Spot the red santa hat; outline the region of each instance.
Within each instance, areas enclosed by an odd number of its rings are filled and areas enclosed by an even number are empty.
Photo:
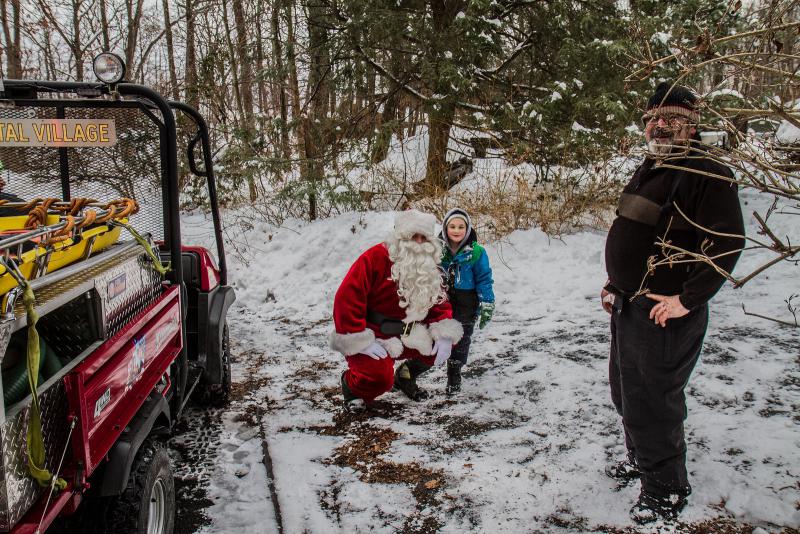
[[[420,234],[426,237],[431,242],[434,238],[434,233],[436,222],[436,218],[432,215],[413,209],[400,212],[396,215],[394,229],[394,234],[397,239],[411,239],[414,234]]]

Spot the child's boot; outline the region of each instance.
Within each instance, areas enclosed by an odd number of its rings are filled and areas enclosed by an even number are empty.
[[[450,359],[447,363],[447,377],[446,394],[450,396],[460,391],[462,379],[461,374],[461,369],[464,363],[458,360]]]

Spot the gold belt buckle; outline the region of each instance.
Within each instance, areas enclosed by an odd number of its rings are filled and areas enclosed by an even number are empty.
[[[413,326],[416,322],[417,321],[413,321],[410,323],[404,323],[404,326],[402,336],[405,336],[409,335],[410,331],[412,330]]]

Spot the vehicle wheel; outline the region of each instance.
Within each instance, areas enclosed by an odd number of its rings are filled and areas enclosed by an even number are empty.
[[[201,391],[198,397],[199,404],[208,406],[219,407],[225,406],[229,401],[231,390],[231,359],[230,350],[229,329],[227,323],[223,327],[223,334],[220,351],[222,375],[220,383],[216,384],[212,384],[204,383],[200,384]]]
[[[175,489],[171,463],[165,445],[149,438],[141,445],[133,464],[126,489],[111,505],[109,512],[110,533],[118,534],[172,534],[174,528],[175,512]]]

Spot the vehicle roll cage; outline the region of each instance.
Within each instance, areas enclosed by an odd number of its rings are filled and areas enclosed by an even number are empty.
[[[197,110],[182,102],[168,101],[159,93],[148,87],[131,83],[119,83],[112,86],[96,82],[67,82],[24,80],[0,80],[0,103],[11,101],[17,106],[54,107],[56,111],[56,118],[65,119],[65,108],[138,108],[159,128],[164,232],[165,245],[170,254],[171,271],[165,276],[174,283],[181,283],[183,277],[182,273],[177,146],[177,126],[174,112],[177,110],[189,116],[197,126],[197,130],[187,146],[189,168],[195,175],[206,178],[213,223],[221,285],[227,285],[227,268],[222,237],[216,186],[207,124]],[[63,199],[70,200],[70,173],[67,147],[59,150],[59,169]],[[198,142],[202,149],[203,169],[197,167],[195,152]],[[77,98],[57,98],[58,93],[73,93]],[[38,93],[48,93],[54,95],[51,99],[39,98]],[[111,99],[97,100],[102,96],[111,96]],[[156,115],[153,110],[159,111],[160,117]]]

